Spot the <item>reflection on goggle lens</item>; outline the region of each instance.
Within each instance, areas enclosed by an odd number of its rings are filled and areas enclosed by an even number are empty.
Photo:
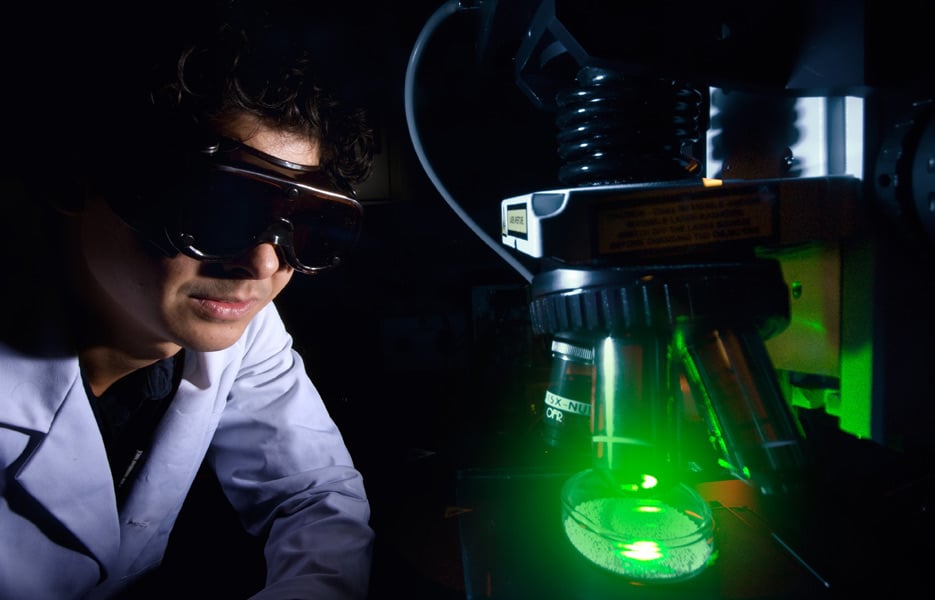
[[[279,248],[283,257],[297,272],[311,274],[336,266],[355,244],[360,233],[363,211],[347,186],[343,192],[321,169],[287,162],[231,140],[221,139],[219,143],[188,162],[183,175],[161,195],[158,233],[150,226],[138,227],[140,219],[129,218],[117,210],[134,227],[145,235],[162,237],[170,243],[173,250],[201,260],[222,261],[234,259],[261,243],[273,243]]]

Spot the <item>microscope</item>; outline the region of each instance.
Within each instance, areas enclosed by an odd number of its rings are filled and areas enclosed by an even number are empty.
[[[553,113],[559,166],[556,186],[501,199],[499,245],[528,282],[530,324],[535,334],[549,338],[553,371],[541,405],[543,441],[558,452],[588,449],[588,463],[561,486],[562,526],[571,545],[594,566],[636,584],[681,582],[698,577],[719,560],[717,518],[691,483],[700,473],[737,479],[765,498],[797,497],[812,485],[816,473],[814,435],[799,415],[820,412],[843,434],[900,452],[931,452],[927,431],[933,408],[919,397],[931,389],[932,375],[913,342],[933,329],[929,319],[919,322],[930,300],[935,222],[935,133],[931,81],[920,64],[928,8],[902,1],[886,7],[863,2],[772,2],[646,3],[551,0],[522,0],[472,4],[481,16],[479,52],[485,61],[507,60],[531,109]],[[820,115],[812,122],[820,164],[806,165],[795,153],[804,108]]]

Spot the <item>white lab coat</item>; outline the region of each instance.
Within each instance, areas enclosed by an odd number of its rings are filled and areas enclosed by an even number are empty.
[[[360,474],[354,467],[340,434],[308,376],[274,305],[269,305],[254,319],[238,342],[226,350],[207,353],[187,352],[181,385],[156,432],[155,441],[122,508],[118,513],[112,478],[99,429],[85,392],[74,355],[26,356],[0,341],[0,600],[60,600],[109,597],[161,562],[171,530],[203,458],[214,467],[225,491],[251,533],[266,536],[267,586],[256,599],[361,598],[367,594],[373,540],[369,507]]]

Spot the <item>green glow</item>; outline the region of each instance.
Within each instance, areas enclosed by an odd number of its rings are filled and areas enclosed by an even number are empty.
[[[664,556],[660,549],[658,543],[651,541],[638,541],[627,544],[621,544],[620,555],[625,558],[642,561],[658,560]]]
[[[848,246],[843,260],[840,369],[840,402],[836,411],[841,429],[861,438],[872,438],[872,412],[874,383],[873,378],[874,309],[876,269],[875,249],[872,244],[860,244],[854,247]]]
[[[622,497],[609,497],[589,500],[576,505],[565,515],[564,524],[567,538],[583,557],[600,567],[629,579],[640,581],[672,581],[690,578],[704,570],[715,558],[711,516],[702,501],[698,507],[705,515],[685,507],[678,510],[664,501]]]
[[[862,346],[843,349],[841,357],[841,397],[839,413],[840,425],[843,430],[847,431],[860,438],[869,438],[873,435],[871,431],[872,415],[872,386],[873,356],[872,345],[868,344]]]
[[[728,459],[731,455],[729,448],[720,425],[720,421],[713,407],[713,403],[702,379],[700,372],[687,347],[682,333],[678,332],[673,339],[675,347],[681,358],[686,377],[691,384],[692,393],[698,395],[697,404],[704,409],[705,420],[709,431],[709,439],[719,456],[717,463],[730,472],[737,474],[738,470]]]
[[[648,495],[644,489],[634,493],[620,492],[602,470],[588,469],[570,478],[562,488],[562,518],[567,539],[584,558],[607,571],[635,581],[676,581],[694,577],[712,563],[716,555],[713,514],[709,505],[695,489],[682,483],[671,486],[658,486]]]
[[[743,478],[750,479],[751,475],[748,467],[739,467],[728,461],[722,458],[718,458],[717,462],[720,466],[726,470],[739,476],[742,474]]]
[[[801,297],[803,292],[803,282],[796,280],[790,283],[790,288],[791,294],[794,299],[797,299]]]
[[[602,363],[600,367],[609,381],[615,381],[618,367],[618,362],[611,337],[608,337],[603,340]],[[616,418],[614,413],[616,405],[614,394],[613,386],[604,386],[603,392],[605,395],[602,401],[606,411],[605,426],[606,434],[608,438],[614,438]],[[606,445],[607,459],[609,465],[615,465],[615,461],[613,456],[616,444],[611,443]]]
[[[814,319],[793,318],[793,322],[803,328],[822,334],[827,334],[827,328],[822,321],[812,320]]]
[[[650,489],[654,488],[658,485],[658,481],[654,476],[647,474],[643,474],[641,483],[619,482],[617,483],[619,489],[624,492],[636,492],[642,489]]]

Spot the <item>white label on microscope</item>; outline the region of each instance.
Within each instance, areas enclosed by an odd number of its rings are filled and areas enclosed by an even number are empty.
[[[545,403],[549,406],[556,408],[565,412],[573,413],[585,416],[590,415],[590,404],[581,402],[555,394],[546,390],[545,399]]]

